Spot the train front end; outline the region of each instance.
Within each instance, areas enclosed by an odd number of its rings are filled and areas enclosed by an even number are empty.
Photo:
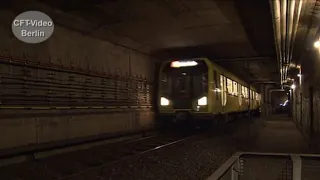
[[[181,122],[185,122],[189,120],[203,119],[210,117],[210,108],[211,102],[209,101],[210,97],[210,93],[208,93],[209,87],[210,89],[209,76],[210,62],[206,59],[192,59],[188,60],[182,60],[170,61],[165,63],[161,66],[159,78],[158,101],[158,112],[161,118],[162,119],[166,119],[176,123]]]

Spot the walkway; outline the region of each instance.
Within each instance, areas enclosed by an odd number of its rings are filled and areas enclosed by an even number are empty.
[[[308,149],[308,144],[305,139],[297,128],[293,121],[286,115],[274,115],[272,116],[258,119],[254,127],[257,135],[256,140],[253,144],[252,151],[261,152],[296,153],[307,153],[309,148]]]

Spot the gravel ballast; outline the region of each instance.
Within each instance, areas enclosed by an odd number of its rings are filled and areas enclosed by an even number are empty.
[[[231,123],[218,129],[213,130],[178,143],[153,151],[124,160],[117,163],[94,167],[93,169],[63,178],[67,180],[149,180],[153,179],[170,180],[203,180],[208,177],[234,153],[238,151],[246,151],[254,141],[255,133],[252,133],[253,126],[246,120],[242,120]],[[26,162],[2,168],[0,168],[0,179],[17,179],[21,180],[38,179],[53,180],[58,177],[65,176],[59,171],[55,172],[56,169],[73,170],[77,167],[82,165],[76,158],[83,160],[88,159],[93,162],[98,161],[100,157],[94,149],[87,149],[84,153],[78,152],[74,152],[51,157],[46,160]],[[54,165],[56,161],[61,165]],[[108,154],[108,151],[103,152]],[[124,149],[126,146],[122,146]]]
[[[249,131],[250,125],[247,123],[236,123],[231,125],[233,127],[231,131],[222,135],[208,135],[192,139],[166,148],[160,149],[158,151],[145,154],[135,159],[115,164],[111,167],[107,167],[96,170],[75,176],[69,179],[92,179],[125,180],[148,180],[152,179],[171,180],[198,180],[196,179],[202,180],[207,178],[235,152],[245,150],[244,148],[249,148],[250,144],[253,140],[254,135],[249,135]]]

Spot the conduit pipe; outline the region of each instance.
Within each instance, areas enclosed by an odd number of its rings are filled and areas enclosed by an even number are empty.
[[[278,59],[278,65],[280,69],[281,81],[281,85],[284,79],[285,80],[287,75],[290,62],[292,58],[292,53],[296,36],[299,20],[302,4],[302,0],[270,0],[270,4],[272,13],[273,20],[274,34],[276,46],[277,55]]]
[[[293,34],[290,50],[290,54],[289,58],[291,61],[293,53],[293,52],[296,36],[297,31],[299,22],[300,16],[302,5],[302,0],[298,0],[297,2],[296,0],[296,7],[298,7],[294,10],[296,10],[294,14],[294,20],[293,25],[294,23],[293,30]]]
[[[286,25],[287,15],[287,0],[281,0],[280,3],[280,10],[281,14],[280,18],[281,24],[281,35],[282,55],[283,59],[281,61],[281,68],[283,68],[285,64],[284,64],[286,61],[286,54],[285,56],[286,48],[286,35],[287,29]],[[285,70],[283,69],[282,79],[285,79]]]
[[[281,49],[281,38],[280,21],[280,0],[270,0],[271,14],[272,14],[273,22],[274,35],[276,51],[278,59],[277,63],[278,67],[280,70],[280,76],[282,79],[282,75],[281,66],[282,66],[281,62],[283,57],[282,58]]]
[[[293,23],[295,8],[295,0],[288,0],[287,7],[287,17],[286,34],[286,47],[285,56],[286,56],[284,64],[285,64],[285,68],[284,79],[288,78],[287,77],[289,66],[289,65],[291,61],[290,56],[291,52],[290,50],[292,38],[293,32],[292,34],[293,27]]]
[[[294,12],[295,4],[295,0],[288,0],[287,13],[288,14],[287,19],[287,25],[286,42],[286,63],[285,61],[286,67],[290,62],[290,58],[289,60],[290,54],[290,52],[289,51],[291,46],[293,25]]]

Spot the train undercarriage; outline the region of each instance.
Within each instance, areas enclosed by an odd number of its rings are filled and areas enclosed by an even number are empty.
[[[212,126],[216,126],[225,124],[229,122],[235,121],[239,119],[248,118],[249,120],[249,114],[251,114],[251,118],[259,117],[260,115],[260,109],[255,109],[250,111],[234,112],[233,112],[221,114],[199,113],[195,113],[193,114],[189,112],[191,111],[178,111],[174,114],[163,114],[159,115],[157,119],[159,125],[163,127],[173,126],[178,127],[185,127],[204,128]]]

